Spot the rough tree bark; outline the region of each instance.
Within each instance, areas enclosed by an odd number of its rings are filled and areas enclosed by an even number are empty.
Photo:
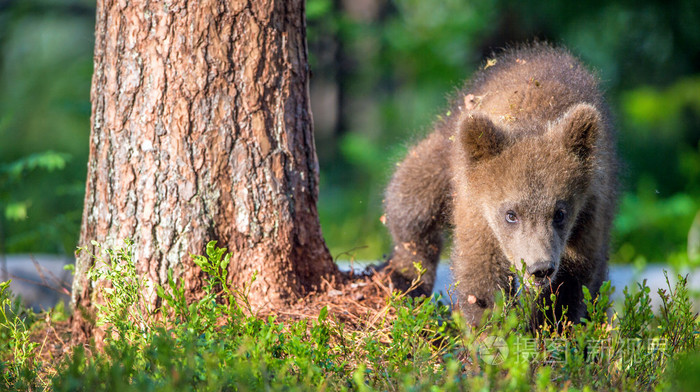
[[[206,243],[214,239],[234,253],[229,268],[230,284],[248,283],[254,270],[259,272],[250,297],[257,306],[280,305],[318,287],[322,279],[338,273],[322,238],[317,212],[318,171],[309,104],[304,0],[218,0],[154,2],[145,0],[98,0],[92,92],[92,128],[86,190],[80,244],[89,247],[92,239],[109,246],[120,246],[125,237],[134,240],[136,270],[163,285],[171,267],[193,297],[201,287],[201,277],[189,254],[203,254]],[[78,256],[73,291],[73,333],[78,342],[93,334],[91,315],[101,287],[85,277],[94,262],[85,251]]]

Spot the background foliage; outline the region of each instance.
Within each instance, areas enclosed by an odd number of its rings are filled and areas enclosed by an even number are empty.
[[[479,67],[485,57],[507,44],[539,38],[566,45],[599,73],[618,122],[620,147],[625,164],[623,197],[615,227],[615,261],[624,262],[666,261],[682,265],[692,261],[687,252],[688,233],[700,206],[700,23],[700,10],[694,0],[664,1],[592,1],[588,2],[516,0],[307,0],[307,16],[312,72],[312,99],[321,172],[320,212],[324,233],[334,257],[377,260],[390,249],[388,237],[380,222],[382,193],[394,166],[412,142],[426,134],[453,92]],[[71,253],[76,245],[81,213],[90,124],[89,90],[91,78],[95,6],[92,0],[0,0],[0,252],[34,252]],[[24,166],[16,176],[7,173],[29,157],[55,163]]]

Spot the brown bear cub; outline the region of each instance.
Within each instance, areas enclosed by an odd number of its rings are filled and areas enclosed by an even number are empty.
[[[433,287],[445,228],[453,228],[452,271],[462,312],[471,323],[479,323],[483,311],[493,305],[495,293],[501,289],[511,293],[514,287],[511,265],[520,270],[524,261],[527,281],[543,287],[544,299],[554,290],[559,314],[566,306],[568,319],[578,323],[585,314],[582,286],[587,286],[594,297],[606,278],[610,229],[616,203],[617,167],[613,126],[596,78],[566,50],[540,42],[506,51],[488,62],[459,95],[430,135],[411,149],[394,174],[385,194],[385,219],[395,244],[389,263],[394,284],[404,290],[417,275],[413,262],[420,262],[427,271],[422,277],[419,293],[429,293]]]

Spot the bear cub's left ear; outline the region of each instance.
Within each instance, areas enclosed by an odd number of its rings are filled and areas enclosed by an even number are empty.
[[[583,103],[572,106],[557,122],[556,127],[561,134],[565,147],[572,153],[580,159],[584,161],[589,159],[593,152],[601,131],[601,115],[597,108],[587,103]]]
[[[462,151],[467,163],[475,163],[492,158],[498,155],[505,149],[508,144],[507,136],[484,114],[471,112],[465,115],[461,122],[458,132],[458,136]]]

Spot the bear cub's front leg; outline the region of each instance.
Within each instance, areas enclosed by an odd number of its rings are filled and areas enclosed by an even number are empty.
[[[392,282],[397,289],[405,291],[419,275],[413,263],[420,263],[426,271],[421,278],[419,285],[412,295],[429,295],[432,291],[435,280],[437,266],[442,248],[442,234],[448,216],[450,189],[449,156],[449,140],[437,131],[411,149],[404,160],[399,163],[396,171],[387,188],[384,201],[386,224],[392,237],[394,246],[388,264],[391,271]]]

